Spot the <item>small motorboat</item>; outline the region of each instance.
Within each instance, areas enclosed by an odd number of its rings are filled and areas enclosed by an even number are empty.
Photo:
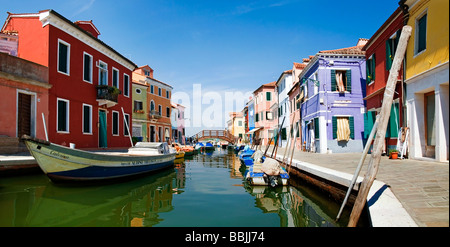
[[[115,179],[138,175],[156,171],[173,166],[176,154],[174,150],[171,150],[167,143],[162,143],[138,142],[135,146],[128,149],[128,152],[90,152],[58,145],[51,142],[33,138],[24,134],[23,139],[29,151],[45,174],[54,182],[67,181],[71,182],[90,181],[99,181]]]

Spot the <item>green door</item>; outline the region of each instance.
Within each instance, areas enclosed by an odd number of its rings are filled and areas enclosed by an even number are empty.
[[[99,113],[99,147],[106,148],[107,146],[107,127],[106,116],[106,112],[100,110]]]

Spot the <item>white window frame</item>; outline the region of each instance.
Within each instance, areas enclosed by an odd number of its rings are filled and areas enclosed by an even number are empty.
[[[83,134],[92,135],[92,117],[93,117],[92,115],[93,109],[92,105],[86,104],[83,103],[82,106],[82,132]],[[84,115],[84,107],[87,106],[90,108],[90,112],[89,127],[89,132],[85,132],[84,129],[85,126],[84,125],[85,121],[84,120],[85,113]]]
[[[129,97],[130,91],[130,79],[129,75],[124,73],[123,76],[124,74],[123,79],[123,93],[125,97]],[[126,95],[125,93],[125,84],[127,87],[128,91]],[[129,79],[127,80],[124,79],[127,78]],[[127,84],[126,84],[126,80],[127,82]]]
[[[112,86],[117,88],[118,90],[120,86],[119,87],[120,83],[119,70],[117,68],[113,67],[112,68]],[[117,74],[117,78],[116,76],[117,80],[116,85],[114,85],[114,75],[115,71]]]
[[[56,129],[57,133],[70,133],[70,101],[66,99],[61,98],[57,98],[57,103],[56,108],[57,106],[56,119]],[[61,101],[67,102],[66,103],[66,129],[68,130],[64,131],[59,131],[58,128],[59,110],[59,106],[58,102]]]
[[[98,66],[97,66],[99,70],[98,71],[98,85],[102,85],[104,84],[100,84],[101,80],[101,71],[104,70],[105,70],[106,74],[106,84],[104,85],[108,85],[108,64],[104,62],[101,60],[98,61]],[[102,68],[101,66],[102,64],[105,65],[105,68]]]
[[[111,124],[111,130],[112,136],[119,136],[120,132],[120,115],[118,111],[114,111],[113,109],[111,116],[112,119],[110,120],[112,121]],[[117,114],[117,134],[114,133],[114,114]]]
[[[71,45],[63,40],[59,39],[58,39],[57,56],[57,71],[60,73],[65,75],[70,76],[70,49]],[[67,72],[60,71],[59,68],[59,51],[60,43],[67,46]]]
[[[86,52],[83,52],[83,73],[82,75],[83,81],[91,84],[94,82],[92,82],[93,80],[93,56]],[[89,64],[90,73],[89,78],[90,76],[90,81],[85,80],[84,76],[85,72],[84,69],[85,71],[85,57],[86,55],[90,57],[90,66]]]
[[[413,58],[423,53],[427,50],[427,46],[426,45],[425,49],[419,52],[416,51],[418,51],[418,47],[419,37],[418,38],[419,32],[419,21],[424,15],[428,13],[428,8],[421,13],[421,14],[416,17],[415,21],[415,25],[414,42],[414,54]],[[427,14],[427,26],[425,32],[425,37],[427,37],[428,27],[429,20]],[[429,43],[427,42],[426,42],[427,44]]]

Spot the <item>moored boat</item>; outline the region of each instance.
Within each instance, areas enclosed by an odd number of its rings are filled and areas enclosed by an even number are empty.
[[[206,152],[207,151],[215,150],[215,148],[213,144],[209,142],[207,142],[203,148]]]
[[[70,148],[34,138],[24,135],[23,139],[29,151],[45,174],[54,182],[63,181],[100,181],[121,178],[138,175],[156,171],[173,166],[175,158],[175,152],[171,151],[167,143],[156,143],[138,142],[135,147],[128,148],[128,152],[91,152]]]

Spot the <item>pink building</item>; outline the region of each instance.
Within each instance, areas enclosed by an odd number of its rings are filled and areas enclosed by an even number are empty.
[[[277,94],[275,90],[276,81],[262,85],[253,92],[254,98],[255,122],[255,128],[259,128],[256,132],[255,139],[261,139],[261,145],[267,145],[272,137],[274,137],[275,128],[278,124],[274,117],[274,113],[270,109],[273,104],[277,103]]]

